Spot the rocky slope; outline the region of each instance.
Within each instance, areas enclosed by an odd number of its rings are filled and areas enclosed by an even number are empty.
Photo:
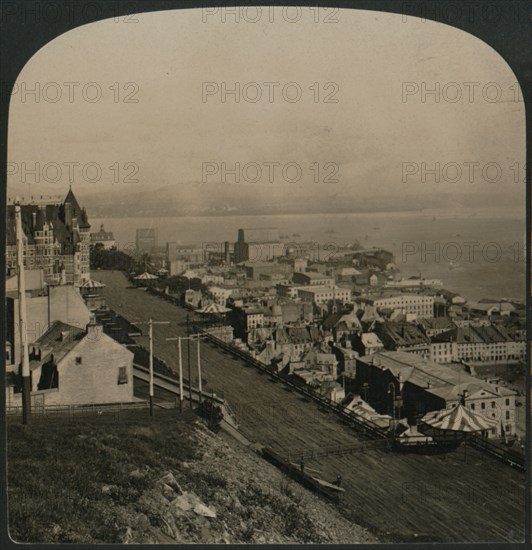
[[[293,543],[368,543],[377,541],[368,531],[345,520],[334,506],[325,502],[290,480],[260,457],[223,434],[215,435],[198,422],[193,434],[201,459],[182,463],[182,469],[164,472],[140,498],[135,506],[137,513],[123,519],[126,524],[120,536],[120,542],[137,543],[268,543],[272,544]],[[134,470],[131,476],[148,476],[154,472]]]
[[[240,442],[222,432],[214,435],[192,412],[176,417],[174,411],[160,411],[152,421],[142,413],[123,414],[119,421],[103,418],[78,420],[56,419],[24,427],[8,425],[8,487],[11,537],[18,542],[133,543],[368,543],[377,541],[368,531],[347,521],[340,513],[339,507],[324,501],[291,480]]]

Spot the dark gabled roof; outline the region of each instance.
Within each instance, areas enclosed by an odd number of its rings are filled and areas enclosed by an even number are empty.
[[[49,205],[41,206],[33,204],[21,205],[21,215],[22,227],[29,244],[34,244],[33,230],[42,230],[45,223],[51,224],[58,217],[59,209],[57,205]],[[16,245],[16,239],[15,205],[8,205],[7,210],[6,228],[7,240],[7,245]],[[35,227],[34,224],[34,216],[35,218]]]
[[[72,211],[72,217],[76,217],[80,228],[85,229],[90,228],[90,226],[85,209],[81,208],[74,194],[70,188],[69,191],[63,203],[60,208],[60,216],[63,222],[65,221],[65,206],[70,204]]]
[[[435,343],[440,343],[453,341],[459,344],[482,343],[491,343],[511,341],[512,337],[508,333],[502,326],[488,325],[490,326],[472,326],[458,327],[435,336],[431,340]]]
[[[454,323],[452,321],[449,317],[423,317],[418,320],[418,324],[422,326],[426,329],[451,329],[455,327]]]
[[[30,351],[32,347],[41,349],[46,355],[41,357],[39,361],[32,362],[33,369],[51,358],[52,353],[56,364],[82,340],[86,333],[85,330],[67,324],[60,321],[55,321],[43,335],[30,346]]]
[[[403,346],[424,344],[428,344],[429,340],[418,327],[412,324],[404,322],[386,322],[378,326],[376,331],[383,343],[393,344],[396,346]]]
[[[329,315],[325,318],[322,324],[322,327],[326,330],[328,330],[334,328],[342,317],[345,315],[345,312],[337,312]]]
[[[72,254],[75,249],[76,244],[81,237],[68,229],[65,224],[65,204],[71,204],[73,216],[77,218],[80,229],[85,229],[90,228],[86,211],[80,208],[78,203],[71,189],[62,205],[58,205],[54,204],[44,205],[33,204],[21,205],[21,215],[22,227],[29,244],[35,244],[34,235],[34,231],[41,231],[45,223],[51,226],[55,238],[62,246],[62,254]],[[6,225],[6,239],[7,245],[16,245],[15,205],[9,205],[7,208]]]
[[[321,335],[318,327],[312,326],[286,326],[277,329],[275,332],[275,340],[279,343],[310,343],[319,341]]]
[[[61,244],[61,250],[63,254],[70,254],[74,253],[75,249],[75,244],[73,241],[73,237],[72,233],[68,230],[64,223],[57,217],[52,223],[54,234],[55,239]]]

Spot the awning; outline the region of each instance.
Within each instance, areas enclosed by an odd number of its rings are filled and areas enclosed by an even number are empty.
[[[422,418],[422,422],[434,428],[441,430],[445,430],[469,433],[490,430],[498,426],[498,420],[484,416],[484,415],[475,413],[460,404],[453,408],[437,411],[433,411],[428,413]]]
[[[147,272],[144,272],[144,273],[140,275],[135,277],[136,280],[154,280],[159,278],[155,275],[151,274]]]
[[[230,311],[230,309],[223,306],[214,302],[196,311],[199,313],[208,314],[222,314],[226,313]]]
[[[106,286],[106,285],[98,281],[94,280],[91,279],[84,282],[79,285],[80,288],[88,289],[103,288]]]

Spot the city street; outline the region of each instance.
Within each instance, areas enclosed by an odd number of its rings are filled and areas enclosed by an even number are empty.
[[[346,516],[386,538],[395,540],[452,542],[519,541],[523,540],[524,490],[524,475],[468,447],[466,454],[461,446],[456,452],[437,456],[400,454],[371,449],[344,456],[332,456],[309,462],[309,467],[319,470],[321,478],[331,481],[340,473],[345,491],[340,502]],[[201,349],[204,389],[225,396],[245,436],[284,455],[305,450],[352,444],[364,440],[332,413],[321,411],[315,403],[304,398],[213,346],[202,342]],[[170,325],[154,325],[154,353],[176,371],[177,367],[177,342],[164,339],[186,334],[186,310],[177,307],[140,289],[128,288],[129,283],[121,272],[95,271],[91,277],[106,284],[103,290],[108,306],[132,322],[170,321]],[[191,342],[192,382],[196,376],[196,342]],[[185,341],[183,350],[184,368],[187,377],[187,345]],[[136,340],[147,348],[147,337],[141,337]],[[147,335],[147,327],[142,326],[143,333]]]

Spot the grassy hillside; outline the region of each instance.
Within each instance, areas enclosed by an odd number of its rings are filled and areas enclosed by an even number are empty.
[[[368,532],[347,522],[334,507],[286,479],[279,471],[227,436],[211,434],[191,412],[157,411],[153,420],[141,411],[108,415],[40,420],[23,427],[17,419],[8,424],[8,486],[10,535],[16,542],[77,543],[127,542],[140,543],[201,543],[368,542],[375,540]]]

